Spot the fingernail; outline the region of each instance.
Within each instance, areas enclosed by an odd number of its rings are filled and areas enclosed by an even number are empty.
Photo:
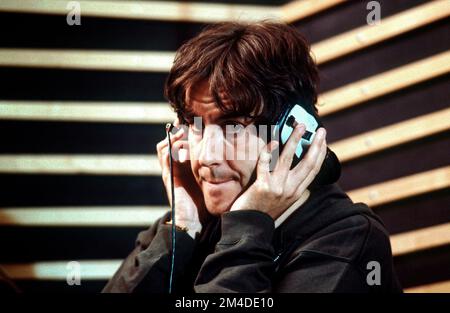
[[[279,144],[279,142],[277,141],[273,141],[272,146],[271,144],[272,148],[271,151],[272,149],[272,151],[278,148]]]
[[[296,137],[299,141],[301,139],[303,134],[306,130],[306,126],[304,124],[300,124],[296,126],[296,130],[297,134],[296,133]]]
[[[321,138],[325,138],[326,134],[326,130],[322,127],[318,129],[319,137]]]
[[[269,152],[265,151],[263,153],[262,151],[261,157],[260,155],[261,160],[266,162],[270,161],[271,155]]]

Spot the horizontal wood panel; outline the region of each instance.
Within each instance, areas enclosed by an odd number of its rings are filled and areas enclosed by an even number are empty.
[[[280,7],[281,11],[281,18],[285,23],[291,23],[318,13],[342,3],[346,0],[295,0]]]
[[[427,285],[420,286],[409,288],[404,291],[407,293],[450,293],[450,280],[448,281],[439,282]]]
[[[412,231],[391,236],[391,240],[392,250],[394,255],[400,255],[409,253],[421,250],[429,249],[440,246],[450,244],[450,223],[445,223],[447,224],[443,224]]]
[[[130,155],[43,155],[0,155],[0,173],[5,173],[46,174],[78,174],[101,175],[160,175],[161,171],[158,159],[155,155],[152,156]]]
[[[30,226],[34,227],[38,226],[77,227],[109,226],[118,227],[147,227],[152,224],[166,212],[169,210],[169,206],[163,207],[154,207],[150,206],[146,207],[133,206],[125,207],[115,206],[117,207],[91,207],[87,208],[81,207],[50,207],[28,208],[0,208],[0,225],[5,226]]]
[[[90,70],[130,71],[147,72],[168,72],[172,66],[174,54],[170,52],[164,52],[106,51],[100,51],[84,50],[86,51],[47,49],[24,49],[0,48],[0,66],[23,67],[50,68],[75,69]]]
[[[103,1],[78,1],[83,9],[83,15],[90,16],[112,18],[156,20],[200,22],[219,22],[239,19],[246,20],[258,20],[266,18],[280,19],[289,23],[318,13],[345,1],[343,0],[298,0],[277,6],[261,5],[256,0],[242,6],[242,1],[233,1],[225,3],[212,3],[212,1],[181,2],[177,1],[154,1],[147,3],[140,1],[125,1],[121,2]],[[66,15],[69,10],[66,2],[56,3],[50,0],[24,0],[20,3],[14,1],[6,0],[0,4],[0,11],[7,12],[18,12],[44,14],[57,14]]]
[[[440,168],[421,173],[416,174],[369,186],[347,192],[351,199],[355,202],[361,202],[365,203],[371,207],[414,196],[450,187],[450,166]]]
[[[84,122],[105,122],[128,123],[164,123],[173,121],[176,115],[168,103],[142,103],[134,102],[127,103],[121,102],[117,103],[109,102],[72,102],[68,101],[64,102],[52,101],[0,101],[0,119],[23,120],[63,121]]]
[[[38,262],[31,264],[9,265],[2,265],[6,273],[13,279],[32,279],[55,280],[65,280],[70,270],[66,269],[70,261],[50,261],[48,262]],[[121,260],[102,260],[88,261],[84,260],[82,261],[78,261],[81,271],[82,280],[94,280],[109,279],[119,267],[121,263]]]
[[[206,3],[158,1],[145,2],[141,1],[86,1],[80,0],[79,3],[82,8],[83,15],[110,18],[139,19],[151,19],[169,21],[218,22],[232,20],[239,18],[247,20],[252,20],[266,18],[280,18],[279,7],[275,6],[239,5],[235,5]],[[67,8],[67,1],[35,0],[24,0],[19,2],[12,0],[3,0],[0,4],[0,10],[8,12],[20,12],[46,14],[56,14],[65,15],[71,10]]]

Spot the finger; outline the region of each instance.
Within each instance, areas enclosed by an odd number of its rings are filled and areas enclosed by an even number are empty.
[[[167,142],[167,136],[165,139],[159,142],[156,146],[157,155],[161,168],[163,164],[162,163],[163,152],[168,148]]]
[[[178,128],[180,126],[180,122],[178,117],[176,117],[173,123],[174,126]]]
[[[257,177],[262,177],[266,176],[269,172],[269,167],[270,163],[271,155],[268,151],[262,151],[260,155],[259,156],[257,168]]]
[[[173,162],[183,163],[186,161],[190,160],[189,157],[189,143],[185,141],[179,141],[174,143],[172,147],[172,158]],[[164,170],[169,168],[169,148],[167,144],[166,146],[159,151],[158,158],[161,168]]]
[[[188,156],[189,150],[189,143],[186,141],[181,140],[176,142],[172,145],[172,156],[174,160],[174,161],[182,163],[187,160],[188,160],[189,154]]]
[[[171,134],[170,139],[171,137],[171,143],[173,146],[173,143],[183,137],[183,136],[185,132],[183,128],[180,128],[175,134]],[[168,144],[167,134],[165,138],[157,144],[157,150],[159,150],[167,146]]]
[[[303,159],[294,167],[291,173],[297,180],[301,181],[305,180],[308,176],[315,168],[317,161],[320,160],[320,155],[324,149],[326,153],[326,142],[325,140],[326,132],[324,128],[319,128],[316,133],[314,140]]]
[[[295,128],[291,134],[283,149],[276,166],[274,172],[278,172],[280,176],[285,177],[290,169],[296,149],[306,129],[305,124],[298,124]]]
[[[159,162],[162,168],[164,163],[162,162],[163,156],[161,152],[162,151],[168,148],[168,140],[166,135],[166,138],[161,141],[156,145],[156,149]],[[171,136],[171,141],[172,147],[176,141],[183,137],[184,131],[183,129],[180,129],[176,134]]]
[[[270,166],[271,156],[272,158],[271,152],[275,150],[278,146],[278,142],[276,141],[271,141],[270,143],[265,146],[260,154],[258,159],[257,170],[257,177],[263,177],[270,173]]]
[[[168,148],[167,146],[165,147],[159,151],[158,159],[163,173],[163,175],[167,172],[169,168],[168,153]]]

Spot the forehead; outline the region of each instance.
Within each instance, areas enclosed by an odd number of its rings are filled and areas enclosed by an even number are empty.
[[[205,119],[213,121],[219,119],[231,116],[239,116],[239,114],[229,114],[222,111],[215,102],[213,97],[210,93],[209,88],[209,84],[206,82],[203,82],[196,84],[187,90],[186,105],[186,110],[190,115],[195,116],[200,116]],[[220,93],[221,101],[226,105],[230,103],[229,99],[225,93]]]

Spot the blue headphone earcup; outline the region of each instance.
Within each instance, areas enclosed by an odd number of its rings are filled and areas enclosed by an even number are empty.
[[[307,138],[304,137],[299,144],[297,151],[300,156],[294,154],[293,162],[291,166],[291,169],[297,165],[308,151],[309,146],[312,142],[315,135],[315,131],[320,127],[323,127],[321,120],[311,106],[306,105],[294,104],[282,115],[277,124],[280,137],[280,154],[286,141],[293,129],[292,120],[293,118],[298,123],[304,123],[307,127],[307,132],[312,135]],[[341,166],[337,157],[333,151],[327,147],[327,153],[320,170],[313,181],[309,186],[312,188],[322,185],[326,185],[334,183],[338,180],[341,174]]]

